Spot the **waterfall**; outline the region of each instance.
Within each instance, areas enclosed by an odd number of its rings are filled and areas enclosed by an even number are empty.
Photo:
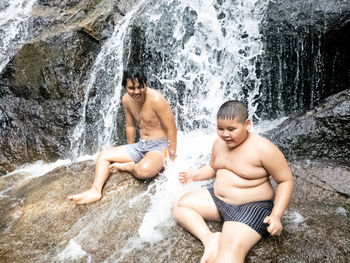
[[[71,154],[75,157],[88,153],[93,153],[116,143],[123,135],[124,124],[121,115],[120,99],[122,94],[121,79],[123,68],[128,64],[138,64],[144,66],[151,86],[161,91],[169,101],[176,115],[179,129],[185,133],[198,129],[211,132],[215,129],[215,115],[219,106],[228,99],[243,99],[249,106],[251,116],[255,118],[260,81],[256,74],[256,67],[262,52],[262,44],[260,39],[259,24],[263,17],[265,5],[263,1],[211,1],[198,0],[194,1],[174,0],[172,1],[142,1],[115,27],[115,31],[103,47],[94,65],[86,84],[85,99],[80,121],[72,132],[71,139]]]
[[[116,27],[112,35],[102,48],[95,62],[89,79],[86,84],[86,88],[82,111],[82,115],[77,125],[74,129],[70,138],[70,142],[71,146],[69,155],[74,158],[82,154],[87,152],[87,141],[92,135],[93,142],[97,144],[94,151],[101,148],[111,146],[113,134],[121,123],[117,123],[117,112],[120,107],[121,81],[123,69],[123,56],[124,42],[129,24],[134,14],[143,8],[145,0],[137,4],[120,22]],[[89,114],[93,116],[92,130],[93,134],[89,134]],[[96,96],[91,96],[92,92]]]
[[[28,38],[27,31],[27,21],[29,17],[32,7],[36,0],[10,0],[12,1],[0,2],[0,36],[1,34],[0,43],[0,72],[2,71],[7,63],[15,52],[19,47]]]

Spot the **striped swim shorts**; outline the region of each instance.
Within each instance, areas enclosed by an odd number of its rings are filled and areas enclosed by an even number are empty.
[[[243,223],[249,226],[257,232],[262,236],[266,235],[268,232],[267,230],[268,224],[262,223],[265,217],[271,214],[273,206],[273,201],[271,200],[251,202],[239,205],[230,204],[223,201],[215,196],[213,188],[207,188],[214,201],[217,207],[221,217],[222,221],[234,221]]]

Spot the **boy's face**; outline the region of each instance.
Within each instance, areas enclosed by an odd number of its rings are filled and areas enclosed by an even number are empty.
[[[127,79],[126,85],[125,85],[127,92],[132,99],[136,102],[139,103],[144,101],[145,99],[146,93],[146,89],[145,85],[141,85],[141,84],[136,77],[135,79],[131,80],[132,79]]]
[[[242,143],[247,138],[249,129],[250,129],[251,125],[251,121],[248,119],[243,123],[236,120],[236,118],[234,119],[217,119],[217,133],[220,138],[224,141],[229,148],[233,148],[236,147]]]

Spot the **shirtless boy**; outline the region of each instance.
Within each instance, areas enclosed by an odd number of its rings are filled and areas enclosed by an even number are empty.
[[[233,262],[243,262],[248,252],[262,237],[268,233],[279,236],[282,230],[281,218],[290,200],[293,186],[293,177],[286,160],[280,150],[268,140],[256,134],[249,132],[251,125],[246,107],[242,102],[233,100],[225,102],[220,108],[217,115],[217,131],[218,137],[213,144],[210,163],[194,172],[179,172],[179,181],[183,184],[195,181],[205,180],[215,177],[214,188],[196,190],[188,193],[181,197],[177,205],[172,211],[177,221],[202,242],[204,246],[204,253],[200,262],[228,263]],[[222,231],[214,233],[210,231],[204,220],[224,220]],[[269,180],[270,175],[278,185],[275,194]]]
[[[170,159],[176,158],[177,135],[177,131],[174,117],[170,105],[162,94],[146,85],[146,77],[140,68],[131,68],[124,72],[122,83],[126,91],[122,99],[122,104],[125,116],[126,124],[126,135],[128,144],[104,150],[100,153],[97,159],[94,180],[90,189],[80,194],[68,196],[69,199],[78,204],[83,204],[93,202],[101,199],[103,186],[109,176],[109,172],[122,171],[126,171],[132,173],[136,178],[143,179],[149,178],[155,176],[163,167],[165,154],[169,154]],[[138,125],[140,133],[140,138],[139,142],[135,143],[135,133]]]

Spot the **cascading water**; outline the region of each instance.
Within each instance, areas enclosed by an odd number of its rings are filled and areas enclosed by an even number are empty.
[[[89,78],[86,84],[86,88],[81,117],[70,138],[71,146],[69,156],[74,158],[87,152],[87,145],[96,144],[92,152],[91,149],[88,153],[95,152],[97,149],[111,146],[113,135],[121,123],[117,120],[118,110],[120,107],[121,88],[120,87],[123,69],[123,53],[124,41],[127,29],[134,14],[144,7],[145,0],[139,3],[118,25],[110,38],[102,48],[96,60]],[[90,137],[94,141],[88,141]]]
[[[196,129],[204,129],[203,133],[213,132],[216,111],[224,101],[235,98],[245,100],[249,106],[251,115],[255,117],[256,103],[258,96],[259,80],[256,75],[256,64],[262,51],[259,30],[259,26],[264,10],[264,3],[257,1],[214,2],[198,1],[175,1],[141,1],[124,19],[102,49],[93,68],[86,90],[82,116],[71,137],[71,154],[75,157],[88,153],[93,153],[116,142],[116,134],[120,139],[123,121],[117,117],[120,110],[121,84],[123,65],[130,64],[139,64],[143,65],[151,83],[168,98],[177,117],[179,128],[186,133]]]
[[[0,43],[0,72],[2,71],[7,63],[11,57],[19,47],[27,38],[27,23],[32,7],[36,0],[10,0],[12,1],[0,2],[0,36],[1,34]]]

